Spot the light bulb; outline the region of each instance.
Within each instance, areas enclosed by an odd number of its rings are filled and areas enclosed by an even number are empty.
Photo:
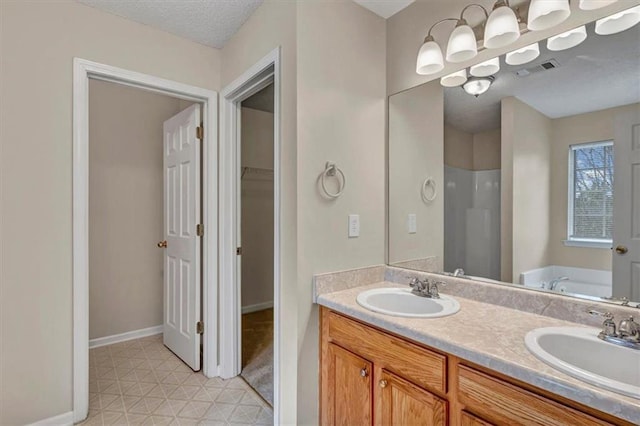
[[[521,65],[529,62],[533,60],[539,56],[540,52],[538,42],[519,49],[506,54],[505,62],[510,65]]]
[[[640,6],[634,7],[609,16],[596,21],[595,32],[600,35],[609,35],[624,31],[636,25],[640,20]]]
[[[446,52],[446,60],[455,63],[462,62],[471,59],[477,55],[477,43],[475,35],[472,28],[463,20],[461,20],[461,24],[458,25],[450,35]]]
[[[439,45],[434,40],[432,36],[428,36],[419,51],[417,59],[416,70],[417,74],[426,75],[436,73],[442,70],[444,67],[442,52]]]
[[[528,20],[528,29],[535,31],[545,30],[559,24],[568,18],[571,13],[569,4],[569,0],[532,0],[529,7]]]
[[[585,10],[593,10],[601,8],[607,6],[616,2],[618,0],[580,0],[579,7],[580,9]]]
[[[459,71],[445,76],[440,79],[441,85],[445,87],[455,87],[459,86],[463,84],[467,81],[467,73],[465,69]]]
[[[568,49],[576,46],[583,42],[587,37],[586,27],[582,26],[560,34],[550,37],[547,41],[547,48],[552,51],[558,51]]]
[[[485,24],[484,41],[484,47],[490,49],[503,47],[514,42],[519,38],[520,34],[519,26],[517,18],[513,10],[506,5],[502,5],[494,9],[489,16]]]
[[[477,77],[484,77],[495,74],[500,70],[500,64],[499,57],[495,57],[495,58],[488,60],[473,66],[470,69],[470,75]]]

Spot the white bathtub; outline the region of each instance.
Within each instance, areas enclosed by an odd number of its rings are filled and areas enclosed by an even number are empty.
[[[549,289],[551,281],[560,277],[568,277],[570,280],[559,281],[553,290],[562,293],[569,293],[582,294],[597,297],[611,297],[612,293],[612,275],[611,271],[551,265],[546,267],[526,271],[520,274],[520,284],[527,287]]]

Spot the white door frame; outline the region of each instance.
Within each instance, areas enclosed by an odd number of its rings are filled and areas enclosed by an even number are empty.
[[[218,272],[217,181],[217,92],[74,57],[73,66],[73,218],[73,373],[73,413],[74,423],[87,418],[89,405],[88,379],[89,337],[89,142],[89,79],[108,81],[203,104],[203,122],[204,126],[202,179],[204,236],[202,241],[203,247],[203,319],[205,326],[203,337],[203,372],[207,377],[218,376],[217,341],[217,276]]]
[[[280,137],[281,133],[280,84],[280,48],[278,47],[268,54],[221,91],[220,190],[220,375],[224,378],[234,377],[240,373],[241,363],[241,309],[239,273],[239,264],[236,252],[240,219],[238,188],[240,176],[239,158],[240,136],[239,132],[240,102],[273,82],[274,90],[274,282],[274,424],[279,424],[280,408],[280,389],[281,301],[281,228]]]

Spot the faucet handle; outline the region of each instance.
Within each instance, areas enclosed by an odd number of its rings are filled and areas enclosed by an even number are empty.
[[[430,284],[428,291],[430,295],[430,297],[436,299],[440,298],[439,291],[439,287],[437,286],[444,286],[448,285],[444,282],[440,281],[435,281]]]
[[[602,336],[616,336],[616,325],[613,320],[614,316],[611,312],[605,312],[597,311],[592,309],[587,311],[590,315],[594,315],[604,317],[605,319],[602,325],[603,328],[600,334]]]
[[[634,321],[634,316],[630,316],[626,319],[621,321],[619,325],[618,330],[620,336],[629,340],[640,342],[640,324]]]

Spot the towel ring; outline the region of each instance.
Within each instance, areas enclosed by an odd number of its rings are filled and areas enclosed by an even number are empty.
[[[342,195],[346,185],[346,178],[342,170],[338,168],[335,164],[331,162],[327,162],[325,169],[321,176],[321,183],[322,189],[326,196],[330,198],[337,198]],[[334,193],[330,192],[327,188],[326,183],[326,177],[336,177],[338,173],[341,178],[338,178],[339,184],[339,188],[338,192]]]
[[[421,196],[425,202],[433,202],[437,196],[437,192],[436,183],[433,177],[427,177],[424,181],[421,188]],[[431,187],[431,196],[428,195],[428,187]]]

